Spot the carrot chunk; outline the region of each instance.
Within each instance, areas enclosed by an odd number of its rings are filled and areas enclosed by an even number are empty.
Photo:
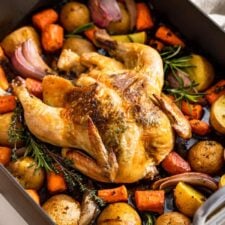
[[[7,96],[0,96],[0,112],[1,114],[11,112],[15,109],[16,105],[16,101],[15,96],[9,95],[5,95]]]
[[[51,171],[47,173],[47,188],[50,193],[56,193],[65,191],[67,188],[67,186],[64,178],[62,174],[53,172],[54,171]]]
[[[116,188],[110,189],[108,189],[98,190],[98,196],[106,202],[109,203],[124,201],[127,201],[128,199],[128,193],[126,188],[123,184],[122,186]]]
[[[164,209],[165,198],[165,194],[164,190],[157,190],[153,191],[136,191],[135,194],[135,201],[137,208],[141,211],[148,211],[155,212],[161,214],[163,213]]]
[[[157,38],[170,45],[174,45],[174,46],[178,45],[184,47],[185,45],[183,41],[167,27],[163,25],[161,26],[157,29],[155,36],[157,37]]]
[[[181,106],[181,110],[184,114],[185,115],[189,116],[192,119],[197,119],[197,120],[201,119],[201,118],[203,114],[203,107],[199,104],[192,104],[186,101],[182,101]]]
[[[39,81],[31,78],[27,78],[26,81],[26,86],[29,92],[39,98],[42,98],[42,94],[43,90],[42,86],[42,82]]]
[[[183,159],[180,155],[173,151],[169,153],[167,157],[163,160],[162,165],[162,166],[169,174],[173,175],[191,171],[191,168],[188,162]]]
[[[10,162],[11,156],[11,149],[7,147],[0,147],[0,163],[4,164],[2,165],[6,165]]]
[[[209,124],[206,123],[206,122],[199,120],[193,119],[189,121],[192,129],[192,132],[201,136],[203,136],[207,134],[211,131]]]
[[[4,89],[2,90],[7,90],[9,87],[9,83],[6,76],[5,72],[2,67],[1,65],[0,68],[0,88]]]
[[[206,96],[205,96],[207,100],[210,104],[214,103],[219,97],[225,94],[225,80],[220,80],[220,81],[206,91]]]
[[[147,5],[143,2],[139,2],[141,3],[136,3],[137,16],[136,19],[136,27],[137,31],[139,31],[152,28],[154,25],[150,10]]]
[[[50,24],[46,26],[45,27],[42,33],[42,45],[45,51],[50,52],[54,52],[62,48],[63,44],[63,39],[64,33],[63,29],[60,25],[54,24]]]
[[[90,41],[94,42],[95,37],[95,33],[97,29],[97,27],[92,27],[94,28],[89,29],[85,31],[84,30],[84,34]]]
[[[44,10],[33,15],[32,20],[32,21],[34,25],[35,26],[41,30],[43,30],[47,25],[55,23],[58,19],[58,15],[56,11],[52,9],[47,9],[45,10]]]

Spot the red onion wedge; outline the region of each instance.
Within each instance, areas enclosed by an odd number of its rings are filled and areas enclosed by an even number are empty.
[[[12,63],[15,69],[19,72],[21,76],[26,77],[34,78],[35,79],[42,80],[45,75],[51,73],[52,73],[52,71],[43,60],[39,54],[32,40],[28,40],[25,42],[15,50],[11,58]]]
[[[22,46],[19,46],[15,51],[13,54],[11,58],[12,63],[14,67],[21,75],[21,76],[25,77],[29,77],[41,80],[45,75],[45,72],[41,71],[29,63],[24,56],[22,52]]]
[[[108,26],[110,22],[115,22],[121,20],[122,17],[120,9],[118,4],[116,0],[89,0],[89,7],[91,12],[91,16],[95,24],[103,28],[107,27]]]
[[[182,181],[189,184],[193,185],[207,188],[213,191],[216,191],[218,188],[218,186],[214,179],[208,175],[203,173],[193,172],[188,172],[184,173],[168,177],[155,181],[152,186],[153,189],[164,189],[169,188],[175,186],[178,182]]]
[[[43,60],[39,54],[37,49],[36,48],[33,41],[30,39],[27,40],[27,41],[22,44],[22,48],[23,54],[26,60],[31,64],[37,69],[41,71],[43,71],[47,73],[51,73],[51,69],[48,66]]]

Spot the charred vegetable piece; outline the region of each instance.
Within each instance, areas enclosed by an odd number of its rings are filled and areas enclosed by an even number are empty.
[[[206,93],[206,98],[209,103],[212,104],[221,96],[225,94],[225,80],[221,80],[207,90]]]

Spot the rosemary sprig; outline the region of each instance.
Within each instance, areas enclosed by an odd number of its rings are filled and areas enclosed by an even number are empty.
[[[200,98],[204,96],[206,94],[204,93],[195,92],[195,89],[194,89],[198,84],[197,85],[194,81],[188,86],[181,86],[177,88],[164,87],[164,91],[165,91],[170,94],[174,96],[175,97],[175,101],[178,102],[182,100],[185,100],[189,102],[198,102]]]
[[[79,34],[94,27],[94,24],[92,23],[88,23],[83,25],[82,25],[77,28],[70,33],[66,34],[65,36],[66,38],[71,37],[77,36],[82,37],[77,34]]]
[[[162,58],[164,66],[164,73],[166,73],[169,71],[173,72],[171,73],[176,73],[176,71],[184,71],[188,68],[195,66],[190,63],[191,55],[182,56],[181,47],[182,46],[178,46],[176,47],[169,47],[165,48],[163,52],[160,54]]]

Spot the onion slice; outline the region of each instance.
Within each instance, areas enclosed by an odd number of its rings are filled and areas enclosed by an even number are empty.
[[[125,0],[126,7],[128,11],[130,18],[130,30],[132,31],[134,28],[136,24],[136,20],[137,14],[136,5],[134,0]]]
[[[46,73],[51,73],[51,69],[48,66],[43,60],[39,54],[38,51],[35,46],[33,41],[30,39],[29,39],[22,44],[22,48],[23,54],[26,60],[37,69]]]
[[[194,172],[187,172],[185,173],[184,173],[168,177],[160,179],[160,180],[154,182],[152,186],[153,189],[164,189],[169,188],[174,186],[181,181],[185,182],[186,183],[207,188],[213,191],[216,191],[218,188],[218,186],[214,179],[206,174],[202,173]]]
[[[88,4],[91,12],[91,16],[95,24],[103,28],[107,27],[108,26],[110,22],[115,22],[121,20],[122,17],[120,9],[118,4],[116,0],[89,0],[89,2]]]
[[[38,69],[29,63],[24,56],[22,50],[22,46],[19,46],[15,51],[12,56],[11,59],[11,61],[14,67],[20,74],[22,76],[26,78],[27,77],[29,77],[41,80],[45,75],[45,72],[42,71]]]

